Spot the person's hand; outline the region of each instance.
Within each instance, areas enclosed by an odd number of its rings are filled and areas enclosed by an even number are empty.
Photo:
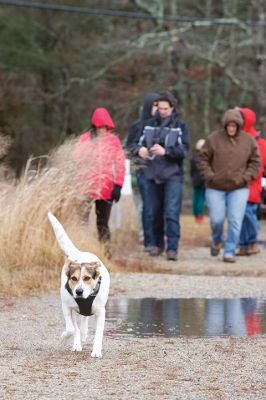
[[[117,202],[120,200],[121,194],[121,188],[120,186],[115,184],[112,191],[111,196],[111,200]]]
[[[145,147],[141,147],[139,150],[138,154],[141,158],[146,159],[149,157],[149,152],[147,148]]]
[[[154,144],[150,149],[150,152],[151,154],[157,156],[155,155],[164,156],[166,152],[164,148],[163,146],[162,148],[162,146],[158,144]]]

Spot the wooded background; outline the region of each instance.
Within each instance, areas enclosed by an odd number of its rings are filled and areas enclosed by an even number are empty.
[[[57,11],[0,5],[0,135],[10,138],[10,145],[4,158],[14,168],[18,177],[30,155],[44,155],[71,135],[77,135],[87,128],[93,109],[102,105],[110,111],[122,141],[125,136],[129,125],[138,117],[143,97],[147,92],[169,90],[177,97],[182,116],[191,130],[192,146],[198,138],[206,136],[213,129],[219,126],[221,117],[226,109],[238,105],[252,108],[257,114],[258,128],[263,130],[266,119],[266,95],[265,91],[266,75],[266,39],[265,34],[266,2],[262,0],[220,0],[164,0],[99,0],[55,1],[49,0],[41,3],[112,10],[153,15],[161,17],[156,19],[148,19],[119,16],[91,15],[87,13]],[[181,20],[169,21],[169,16],[188,17]]]

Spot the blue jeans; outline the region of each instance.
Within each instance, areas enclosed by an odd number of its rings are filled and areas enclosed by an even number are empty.
[[[242,224],[239,243],[241,249],[247,249],[249,245],[253,243],[257,243],[259,225],[257,217],[258,204],[256,203],[252,203],[248,202],[246,206],[244,218]]]
[[[149,182],[146,178],[143,171],[141,170],[140,170],[136,172],[137,183],[141,197],[142,201],[142,207],[141,216],[144,238],[144,247],[148,247],[152,246],[152,209],[150,196],[149,189]]]
[[[224,242],[224,225],[227,209],[227,217],[228,221],[227,236],[224,247],[224,256],[231,257],[235,255],[235,250],[239,240],[240,232],[248,198],[248,188],[243,188],[230,191],[225,191],[206,188],[206,201],[209,211],[211,230],[211,236],[213,244],[218,244]]]
[[[165,182],[161,184],[157,184],[151,180],[149,182],[150,193],[152,201],[153,231],[153,246],[157,246],[161,248],[165,247],[164,235],[167,239],[167,243],[166,250],[178,251],[178,244],[180,236],[180,224],[179,219],[181,210],[182,198],[182,182],[178,179],[173,179]]]

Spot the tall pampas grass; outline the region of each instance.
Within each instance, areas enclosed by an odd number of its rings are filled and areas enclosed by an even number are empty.
[[[73,142],[69,141],[46,157],[46,168],[39,168],[38,163],[43,164],[42,159],[30,159],[21,178],[18,182],[14,181],[1,181],[0,186],[0,265],[2,271],[0,275],[0,289],[3,294],[20,294],[29,291],[34,292],[51,288],[58,287],[59,275],[63,260],[63,255],[59,248],[46,214],[49,210],[60,220],[71,239],[78,248],[95,252],[99,254],[101,250],[94,234],[90,233],[87,223],[82,224],[82,218],[85,212],[84,205],[84,197],[77,191],[75,179],[76,173],[76,166],[72,160]],[[87,202],[88,209],[92,206]]]

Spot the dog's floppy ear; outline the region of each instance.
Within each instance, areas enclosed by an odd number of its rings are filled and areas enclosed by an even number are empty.
[[[96,277],[100,276],[100,271],[101,263],[98,261],[94,263],[95,265],[95,277],[98,278]]]
[[[100,277],[100,271],[101,263],[98,261],[94,261],[96,262],[82,263],[82,267],[83,266],[93,271],[93,279],[96,279],[99,275]]]

